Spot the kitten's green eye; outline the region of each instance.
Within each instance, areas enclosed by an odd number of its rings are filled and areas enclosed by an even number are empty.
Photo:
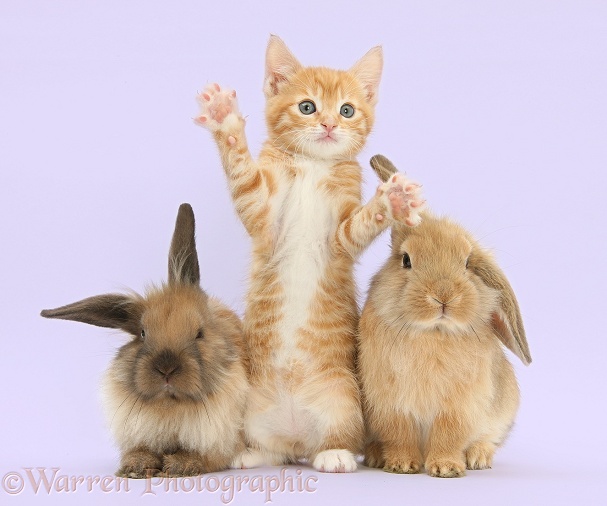
[[[342,105],[340,109],[340,114],[345,117],[349,118],[353,116],[355,111],[353,106],[349,104],[345,103],[347,104]]]
[[[302,101],[299,105],[299,109],[301,113],[305,115],[309,115],[315,112],[316,111],[316,107],[314,103],[312,101],[306,100],[307,101]]]

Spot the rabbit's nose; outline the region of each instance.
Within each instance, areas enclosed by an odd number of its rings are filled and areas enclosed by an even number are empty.
[[[446,312],[448,303],[433,297],[430,298],[442,307],[442,313],[445,314]]]
[[[162,350],[156,357],[153,364],[154,369],[160,374],[168,381],[170,376],[176,373],[180,368],[180,362],[176,354],[169,350]]]
[[[435,284],[434,288],[434,292],[435,300],[437,299],[443,306],[447,304],[453,299],[454,293],[454,286],[452,282],[448,280],[440,280]]]

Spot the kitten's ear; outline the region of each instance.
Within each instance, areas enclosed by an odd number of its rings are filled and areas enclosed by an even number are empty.
[[[266,52],[266,64],[264,86],[264,92],[267,98],[277,95],[281,87],[284,83],[288,82],[290,77],[301,68],[301,64],[289,50],[284,42],[277,35],[271,35],[268,44]]]
[[[366,93],[368,102],[372,105],[376,105],[378,98],[378,92],[383,66],[383,51],[381,46],[376,46],[367,52],[350,70],[362,84]]]

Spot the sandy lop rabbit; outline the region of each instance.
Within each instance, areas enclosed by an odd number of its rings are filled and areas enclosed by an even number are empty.
[[[195,223],[192,208],[187,204],[182,204],[179,210],[169,256],[169,283],[150,289],[144,297],[137,294],[109,294],[92,297],[56,309],[41,311],[43,317],[72,320],[99,326],[121,329],[130,335],[130,341],[120,348],[106,373],[103,384],[103,403],[110,426],[121,453],[121,461],[117,476],[141,478],[162,473],[168,476],[187,476],[226,469],[235,455],[243,449],[242,428],[247,382],[243,354],[243,342],[241,322],[233,312],[217,300],[207,295],[199,286],[199,267],[195,243]]]
[[[438,477],[458,477],[465,475],[465,469],[490,469],[496,448],[502,444],[512,427],[519,403],[519,391],[513,369],[502,348],[503,343],[527,365],[531,360],[517,301],[510,285],[496,263],[468,232],[450,220],[424,213],[421,224],[414,228],[393,225],[391,256],[373,279],[360,321],[359,346],[359,367],[368,437],[365,453],[365,465],[397,473],[418,473],[423,465],[428,474]],[[378,154],[370,162],[384,181],[396,170],[388,160]]]

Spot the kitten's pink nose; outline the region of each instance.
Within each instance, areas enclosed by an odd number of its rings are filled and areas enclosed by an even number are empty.
[[[332,123],[327,121],[328,122],[321,123],[321,126],[325,129],[327,133],[331,133],[331,132],[336,126],[336,125]]]

